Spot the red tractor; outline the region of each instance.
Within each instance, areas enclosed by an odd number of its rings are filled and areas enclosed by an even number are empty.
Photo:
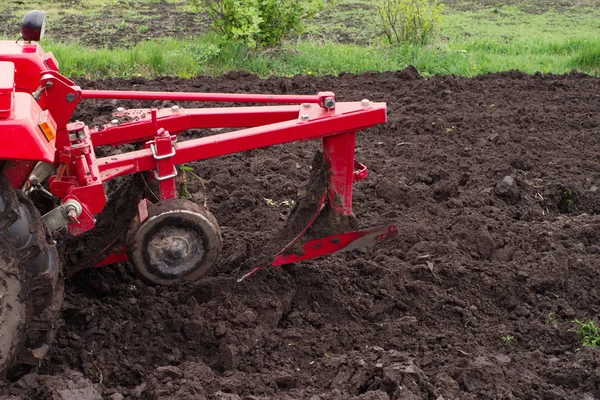
[[[66,228],[71,235],[79,235],[93,229],[107,202],[105,183],[123,175],[141,174],[158,188],[160,201],[154,204],[145,198],[135,199],[136,215],[122,243],[114,243],[96,267],[129,260],[144,279],[155,284],[169,285],[190,282],[204,276],[218,260],[222,247],[221,234],[215,217],[203,206],[178,198],[176,178],[181,164],[293,141],[322,140],[323,150],[318,168],[311,173],[310,192],[298,201],[291,215],[282,246],[270,254],[247,275],[267,265],[277,266],[384,241],[399,235],[394,223],[357,232],[352,211],[352,183],[367,177],[367,168],[354,160],[355,132],[386,121],[386,104],[368,101],[337,103],[333,92],[323,92],[310,96],[84,90],[58,72],[58,62],[50,52],[44,52],[38,43],[44,33],[45,13],[33,10],[23,18],[22,37],[17,41],[0,41],[0,138],[4,145],[0,149],[0,378],[15,379],[39,363],[47,353],[54,337],[63,297],[63,272],[53,232]],[[268,106],[186,109],[179,106],[160,109],[116,109],[111,123],[93,128],[79,121],[71,121],[74,109],[86,99],[162,100],[281,104]],[[29,195],[39,190],[55,197],[57,206],[41,216]],[[233,128],[224,133],[182,141],[176,135],[193,128]],[[99,146],[114,146],[137,143],[137,150],[98,158],[94,149]]]

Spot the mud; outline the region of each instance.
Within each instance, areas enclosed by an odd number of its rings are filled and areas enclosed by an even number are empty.
[[[63,324],[49,358],[36,373],[0,390],[0,399],[83,398],[178,399],[600,399],[599,349],[582,347],[573,320],[599,317],[600,170],[597,163],[600,146],[600,80],[579,74],[531,76],[515,72],[466,79],[449,76],[422,79],[413,70],[379,74],[260,79],[236,74],[214,78],[79,82],[85,88],[252,92],[313,94],[320,90],[334,90],[339,101],[367,99],[389,102],[388,123],[357,134],[357,158],[369,166],[370,176],[355,185],[355,212],[361,228],[394,218],[400,222],[401,236],[395,242],[258,273],[240,284],[235,282],[239,272],[251,266],[255,250],[268,245],[273,233],[283,226],[290,209],[279,202],[296,198],[297,190],[309,177],[312,158],[320,143],[296,143],[190,164],[202,181],[189,176],[190,193],[205,187],[208,207],[221,225],[224,242],[223,258],[212,273],[190,288],[152,287],[140,282],[128,264],[83,271],[67,280]],[[138,106],[142,103],[91,101],[77,116],[89,121],[119,106]],[[88,394],[68,398],[77,389]]]

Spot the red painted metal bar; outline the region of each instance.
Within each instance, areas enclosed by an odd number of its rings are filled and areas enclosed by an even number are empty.
[[[176,134],[191,128],[230,128],[253,127],[291,120],[297,118],[300,108],[299,106],[267,106],[263,107],[233,107],[194,109],[185,109],[181,108],[175,111],[170,108],[161,109],[157,110],[157,119],[160,126],[172,134]],[[151,119],[151,109],[137,109],[128,111],[124,115],[136,119],[134,122],[129,122],[118,125],[106,125],[99,129],[91,129],[91,135],[94,146],[115,145],[153,139],[153,127],[148,123]]]
[[[321,93],[317,95],[271,95],[249,94],[209,93],[175,92],[126,91],[95,90],[81,90],[81,99],[91,98],[102,99],[146,100],[197,101],[224,102],[276,103],[320,103],[324,97],[335,97],[333,93],[329,92],[325,95]]]
[[[330,184],[328,189],[329,203],[337,212],[343,215],[352,215],[352,195],[354,175],[355,133],[355,131],[323,138],[324,160],[330,167]]]
[[[317,139],[346,132],[352,132],[372,126],[386,121],[386,103],[372,103],[369,107],[365,108],[358,103],[338,103],[335,112],[329,112],[321,117],[315,112],[315,118],[304,121],[300,120],[287,121],[269,125],[245,129],[181,142],[176,145],[176,153],[173,157],[173,163],[180,164],[220,156],[288,142]],[[132,152],[104,157],[97,160],[103,181],[124,173],[142,172],[155,169],[156,163],[149,148]]]

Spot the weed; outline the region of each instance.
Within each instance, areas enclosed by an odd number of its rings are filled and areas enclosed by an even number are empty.
[[[509,335],[507,335],[502,337],[502,341],[506,344],[511,344],[515,342],[516,340],[515,336]]]
[[[90,357],[90,359],[95,368],[96,368],[97,372],[94,372],[93,374],[100,385],[103,383],[103,375],[102,371],[99,367],[97,361],[97,359],[94,353],[94,346],[92,343],[92,345],[89,352],[87,353]]]
[[[292,200],[285,200],[277,202],[272,199],[264,198],[265,202],[270,206],[277,207],[283,207],[290,208],[294,206],[296,201]]]
[[[590,319],[586,320],[588,321],[575,320],[574,323],[578,325],[576,332],[581,337],[583,346],[600,347],[600,331],[597,325]]]
[[[406,43],[423,45],[428,44],[433,40],[440,30],[441,14],[444,8],[444,4],[438,4],[437,0],[377,0],[376,7],[376,25],[380,28],[388,43],[393,44],[401,44]]]
[[[178,176],[177,189],[178,198],[185,200],[190,199],[192,196],[188,189],[187,180],[187,173],[193,173],[193,168],[183,164],[178,166],[182,173]]]
[[[554,312],[550,312],[546,317],[545,322],[546,324],[550,324],[554,321],[556,317]]]
[[[206,181],[195,173],[193,168],[185,164],[182,164],[178,166],[182,173],[179,178],[178,187],[178,197],[182,199],[188,199],[192,198],[192,196],[188,189],[187,184],[188,180],[187,176],[190,175],[199,182],[202,187],[202,189],[206,194]],[[208,208],[207,197],[205,196],[203,204],[204,208]]]
[[[573,194],[571,190],[569,189],[568,189],[563,192],[564,198],[567,204],[568,205],[572,205],[574,202],[573,198]]]

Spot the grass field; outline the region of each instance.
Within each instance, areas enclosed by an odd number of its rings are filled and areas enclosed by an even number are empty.
[[[337,0],[335,5],[307,24],[306,31],[300,38],[291,38],[278,50],[250,51],[241,44],[222,40],[210,32],[206,18],[195,13],[186,0],[73,0],[3,2],[0,6],[0,15],[6,22],[0,30],[0,35],[10,39],[18,36],[20,18],[27,10],[39,8],[48,12],[48,33],[44,48],[53,51],[61,63],[61,70],[67,75],[94,78],[108,76],[141,76],[173,75],[188,77],[200,74],[219,74],[231,70],[244,69],[260,75],[336,74],[342,71],[353,72],[399,70],[412,63],[423,75],[448,74],[471,76],[482,73],[519,69],[525,72],[564,73],[574,69],[596,75],[600,72],[600,0],[585,0],[573,2],[483,0],[479,2],[451,1],[446,4],[440,37],[429,46],[383,46],[374,19],[374,0]]]

